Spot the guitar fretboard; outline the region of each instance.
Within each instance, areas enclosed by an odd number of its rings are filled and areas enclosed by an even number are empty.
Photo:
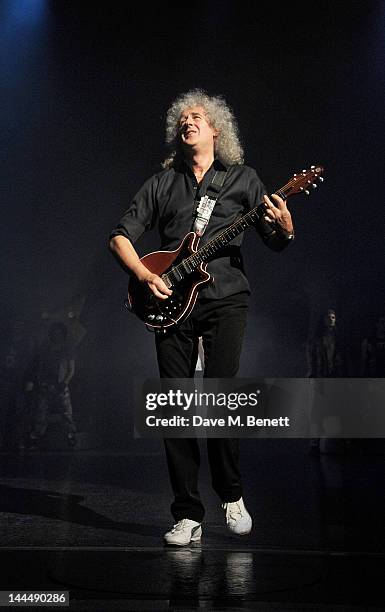
[[[191,255],[182,260],[179,264],[173,267],[168,274],[163,274],[162,278],[170,287],[176,281],[182,280],[187,274],[191,274],[202,263],[206,261],[229,243],[237,236],[258,220],[259,214],[258,209],[260,204],[234,222],[230,226],[214,237],[207,243]]]
[[[163,274],[162,278],[168,287],[171,287],[174,283],[179,282],[194,271],[202,263],[206,261],[259,219],[261,213],[259,209],[263,201],[245,214],[233,222],[230,226],[214,237],[207,243],[195,252],[184,259],[170,270],[167,274]],[[296,174],[281,188],[274,193],[282,198],[286,199],[293,194],[303,192],[309,195],[309,191],[310,187],[316,188],[315,179],[324,180],[320,176],[323,172],[323,166],[313,166],[308,170],[303,170],[302,173]]]

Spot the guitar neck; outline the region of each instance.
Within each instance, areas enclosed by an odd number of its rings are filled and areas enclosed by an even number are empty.
[[[258,204],[246,214],[236,220],[227,228],[220,233],[213,237],[210,241],[200,248],[199,248],[195,254],[188,258],[196,265],[206,261],[240,234],[257,221],[260,215],[258,211],[260,204]]]
[[[218,251],[225,246],[237,236],[257,221],[261,214],[258,210],[263,202],[258,204],[248,212],[236,220],[227,228],[219,234],[215,236],[205,245],[198,249],[196,253],[188,258],[195,267],[201,263],[206,261]],[[324,171],[321,166],[312,166],[310,170],[303,170],[301,174],[296,174],[282,187],[274,192],[278,196],[285,200],[292,195],[298,193],[303,192],[309,195],[309,187],[317,188],[313,181]]]
[[[173,269],[177,272],[179,277],[183,277],[197,268],[201,263],[205,262],[245,230],[256,222],[261,217],[261,212],[258,210],[263,202],[258,204],[242,216],[235,220],[232,224],[187,258]],[[310,170],[303,170],[302,173],[296,174],[282,187],[274,192],[285,201],[289,196],[302,192],[308,195],[310,187],[316,188],[317,186],[314,181],[318,179],[322,182],[323,178],[319,176],[323,173],[323,166],[311,166]],[[168,275],[164,275],[164,280],[170,282]]]

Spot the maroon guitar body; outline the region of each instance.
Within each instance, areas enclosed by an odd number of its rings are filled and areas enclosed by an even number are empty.
[[[158,251],[149,253],[140,260],[150,271],[162,277],[168,287],[172,289],[172,295],[165,300],[157,299],[148,288],[133,277],[129,282],[128,300],[130,308],[136,315],[150,327],[155,329],[164,329],[178,324],[188,316],[195,304],[199,290],[205,285],[213,280],[211,275],[206,271],[207,263],[202,262],[192,270],[187,270],[182,262],[187,260],[197,252],[199,238],[193,231],[186,235],[177,249],[173,251]],[[182,268],[181,273],[178,272],[180,264]]]
[[[158,251],[147,254],[141,260],[145,267],[162,278],[168,288],[172,289],[172,295],[164,300],[156,298],[148,287],[133,276],[129,282],[127,306],[152,330],[165,330],[178,324],[187,318],[194,307],[199,291],[214,279],[206,270],[208,260],[246,229],[257,222],[261,213],[259,203],[253,209],[235,221],[227,228],[203,246],[198,249],[199,237],[192,231],[185,236],[177,249],[173,251]],[[312,166],[310,170],[304,170],[300,173],[295,175],[285,186],[275,192],[279,196],[286,199],[291,195],[303,192],[309,195],[309,187],[316,187],[315,179],[323,180],[320,176],[323,172],[323,168]]]

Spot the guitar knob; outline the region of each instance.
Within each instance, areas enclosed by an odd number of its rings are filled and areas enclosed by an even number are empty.
[[[157,315],[156,317],[156,321],[162,322],[164,318],[162,315]]]
[[[150,322],[151,321],[155,319],[155,315],[153,314],[151,314],[147,316],[147,318]]]

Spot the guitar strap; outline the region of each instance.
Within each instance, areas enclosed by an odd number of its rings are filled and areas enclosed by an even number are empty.
[[[196,207],[194,215],[195,217],[192,229],[200,238],[203,235],[210,219],[212,212],[224,183],[228,170],[217,170],[211,182],[208,186],[205,193],[201,196],[199,201],[195,200]]]

